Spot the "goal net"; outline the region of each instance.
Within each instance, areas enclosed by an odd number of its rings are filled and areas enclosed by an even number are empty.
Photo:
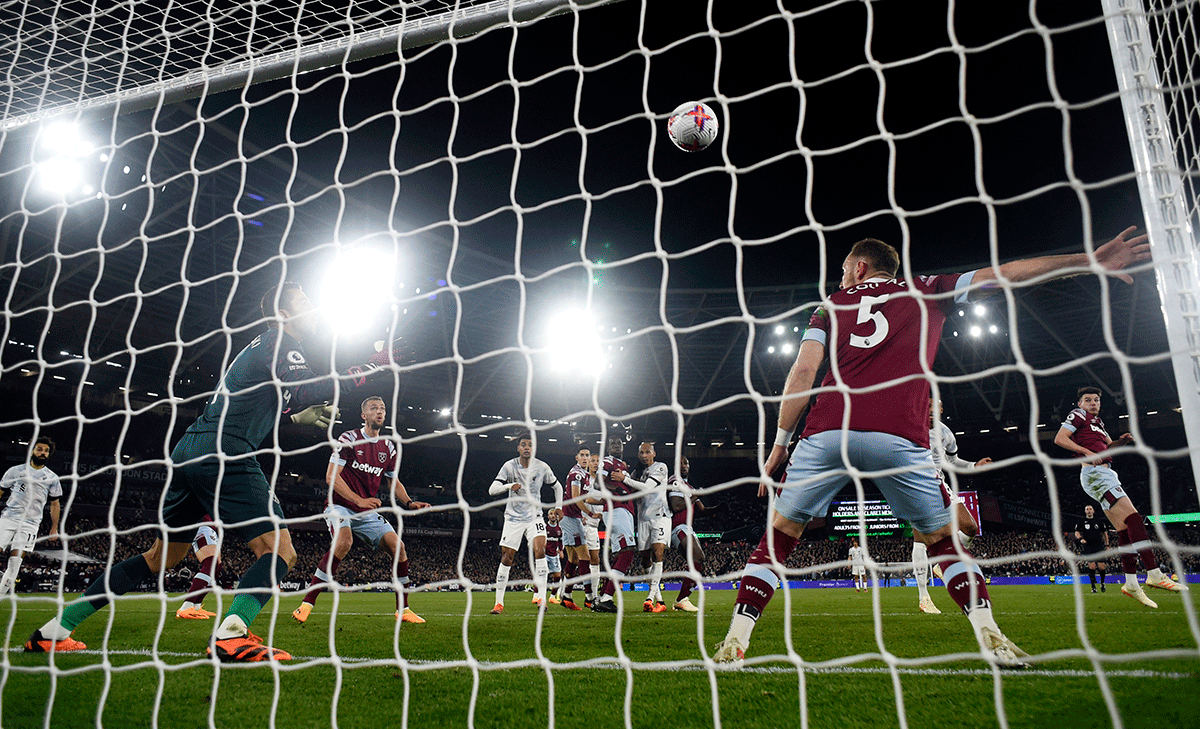
[[[1148,707],[1176,726],[1200,721],[1183,694],[1200,673],[1200,630],[1190,593],[1148,592],[1157,608],[1123,596],[1127,550],[1110,522],[1098,550],[1085,548],[1087,496],[1074,455],[1054,443],[1083,386],[1098,387],[1109,435],[1132,434],[1112,462],[1163,573],[1185,584],[1200,574],[1200,261],[1197,254],[1196,2],[952,3],[531,0],[372,2],[116,2],[0,3],[0,282],[6,295],[0,357],[7,506],[0,530],[12,591],[1,596],[0,721],[4,726],[457,725],[642,726],[657,722],[724,727],[849,723],[1042,725],[1079,712],[1091,723],[1134,724]],[[737,672],[715,662],[748,560],[769,526],[775,497],[759,498],[786,382],[810,319],[838,288],[849,247],[871,237],[900,251],[900,278],[966,272],[1036,256],[1088,253],[1071,277],[1004,282],[996,295],[958,303],[922,298],[948,314],[926,379],[959,450],[945,477],[981,527],[964,561],[985,575],[999,626],[1032,657],[1029,670],[1005,671],[983,653],[940,578],[928,577],[934,615],[922,609],[911,533],[867,473],[858,471],[776,571],[782,581]],[[649,454],[700,501],[628,565],[611,548],[614,517],[600,521],[595,549],[542,551],[543,528],[588,453],[622,459],[633,477],[646,478]],[[252,632],[293,658],[240,667],[207,653],[244,614]],[[668,138],[667,120],[683,103],[710,107],[720,130],[708,149],[686,153]],[[1106,274],[1094,251],[1132,225],[1148,234],[1153,258],[1128,269],[1132,284]],[[223,505],[262,480],[265,506],[213,513],[176,499],[206,462]],[[38,438],[55,443],[45,467],[60,478],[43,511],[15,512],[36,480]],[[617,615],[570,609],[568,604],[618,575]],[[553,476],[529,482],[522,435]],[[865,584],[855,582],[851,536],[864,548]],[[327,402],[339,410],[327,426],[308,406]],[[304,313],[288,284],[299,283],[314,309]],[[609,493],[594,508],[620,510]]]

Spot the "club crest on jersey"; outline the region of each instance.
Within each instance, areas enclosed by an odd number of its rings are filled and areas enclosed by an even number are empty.
[[[297,350],[289,350],[286,355],[286,359],[293,364],[300,365],[305,363],[305,359],[302,353]]]
[[[386,463],[387,455],[387,454],[383,452],[378,452],[377,455],[380,462],[381,463]]]

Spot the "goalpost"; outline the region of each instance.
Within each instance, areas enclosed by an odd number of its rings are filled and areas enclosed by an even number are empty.
[[[0,7],[0,284],[6,297],[0,380],[12,407],[0,430],[6,467],[23,460],[34,435],[65,432],[54,468],[64,479],[64,536],[50,592],[1,597],[0,722],[50,726],[81,698],[97,727],[131,715],[169,726],[172,699],[214,728],[243,678],[268,700],[270,726],[291,726],[293,698],[321,705],[315,723],[380,714],[408,727],[425,708],[481,726],[515,683],[534,683],[527,713],[562,727],[586,715],[567,695],[618,683],[595,725],[633,727],[657,718],[658,684],[688,687],[687,709],[712,726],[827,723],[844,700],[879,691],[902,728],[919,722],[927,689],[941,702],[960,689],[988,705],[964,716],[1006,726],[1013,709],[1045,717],[1012,689],[1016,681],[1062,682],[1065,701],[1096,701],[1115,727],[1125,721],[1114,679],[1175,682],[1195,677],[1200,635],[1191,596],[1171,596],[1184,646],[1106,652],[1095,639],[1066,537],[1079,486],[1060,477],[1065,458],[1050,446],[1067,388],[1095,381],[1104,389],[1112,432],[1130,423],[1147,470],[1134,504],[1159,518],[1170,495],[1158,464],[1188,460],[1193,485],[1200,482],[1200,199],[1199,1],[1105,0],[1099,18],[1038,2],[994,25],[953,0],[934,11],[902,3],[778,1],[761,13],[740,2],[658,3],[648,0],[445,0],[247,3],[228,8],[204,0],[110,3],[63,1]],[[841,610],[834,590],[783,589],[745,678],[719,672],[711,653],[730,616],[724,592],[700,590],[698,622],[662,622],[672,640],[653,644],[627,596],[623,621],[600,629],[603,645],[563,650],[563,627],[515,598],[500,630],[478,625],[490,602],[498,511],[484,484],[513,453],[511,432],[527,428],[563,483],[580,433],[595,450],[609,433],[657,442],[673,475],[686,455],[722,475],[695,477],[701,497],[734,503],[757,485],[788,369],[809,315],[840,276],[841,257],[857,238],[882,237],[903,252],[902,272],[961,271],[1045,252],[1092,251],[1137,215],[1108,194],[1133,179],[1152,248],[1156,292],[1090,273],[1030,304],[1028,288],[1007,289],[987,315],[962,311],[946,325],[935,379],[974,455],[993,434],[1011,440],[996,469],[1039,469],[1052,548],[978,557],[989,571],[1031,558],[1063,560],[1074,598],[1074,643],[1024,644],[1041,664],[1023,678],[983,666],[962,616],[908,630],[914,606],[876,590],[860,635],[839,636],[835,617],[803,608],[810,593]],[[420,651],[418,629],[362,617],[359,590],[331,590],[296,662],[243,672],[208,659],[171,619],[180,597],[131,593],[85,623],[90,650],[79,657],[23,655],[25,637],[83,588],[67,581],[67,559],[94,554],[107,569],[145,548],[165,527],[146,521],[171,473],[170,449],[263,323],[257,304],[264,290],[299,277],[331,317],[308,360],[332,372],[365,360],[392,336],[412,342],[412,361],[396,362],[385,398],[391,432],[434,508],[407,518],[407,534],[446,563],[437,566],[410,545],[413,578],[465,593],[465,608],[430,617],[428,636],[454,632],[444,656]],[[302,639],[288,614],[315,570],[325,463],[334,437],[359,424],[357,400],[342,397],[340,423],[316,438],[279,426],[257,452],[283,503],[302,556],[252,628],[282,649]],[[715,110],[721,129],[712,148],[690,155],[670,146],[664,121],[678,104],[703,101]],[[1134,170],[1095,163],[1084,128],[1107,128],[1118,96]],[[1094,70],[1112,61],[1119,90],[1059,92],[1081,47]],[[847,565],[837,546],[809,545],[821,559],[792,568],[787,578],[815,584]],[[1200,555],[1197,545],[1172,542],[1161,522],[1154,532],[1176,567]],[[734,560],[709,582],[734,583],[749,551],[741,544],[713,548]],[[1185,443],[1162,449],[1139,439],[1148,428],[1183,430]],[[380,680],[390,701],[353,702],[355,680]],[[347,634],[369,629],[385,644],[382,654],[348,649]],[[309,699],[304,673],[329,670],[332,698]],[[438,675],[458,691],[426,708],[416,704]],[[913,684],[984,676],[987,686]],[[519,551],[512,585],[533,584]],[[904,643],[901,633],[930,633],[931,648]],[[739,527],[751,549],[766,522]],[[399,585],[391,578],[360,580],[385,593]],[[1054,115],[1054,131],[1021,125]],[[828,635],[814,636],[805,621],[826,621]],[[222,523],[222,550],[239,554]],[[126,675],[155,685],[130,690]]]

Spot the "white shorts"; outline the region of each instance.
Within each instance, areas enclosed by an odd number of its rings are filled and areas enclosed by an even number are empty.
[[[218,544],[218,536],[214,528],[208,524],[204,524],[199,527],[196,535],[192,543],[193,552],[197,553],[205,547],[210,546],[216,547]]]
[[[682,546],[686,546],[690,537],[694,536],[694,531],[686,522],[673,528],[671,535],[671,541],[670,545],[672,549],[678,549]]]
[[[865,473],[879,489],[897,517],[909,522],[916,530],[926,534],[934,532],[951,522],[952,506],[947,500],[930,451],[902,437],[884,433],[834,430],[814,434],[798,442],[787,472],[787,478],[775,503],[775,509],[783,516],[799,523],[805,523],[827,514],[831,502],[850,478],[841,454],[842,439],[845,438],[851,465]],[[887,475],[877,473],[899,468],[905,470]]]
[[[548,574],[561,573],[561,566],[560,557],[556,555],[554,556],[547,555],[546,557],[548,570]]]
[[[17,520],[5,518],[0,518],[0,549],[6,549],[10,551],[19,551],[27,553],[33,550],[36,539],[39,524],[30,524],[23,520]]]
[[[591,524],[584,522],[584,529],[585,543],[589,552],[594,551],[600,551],[600,546],[599,531],[598,524]]]
[[[540,517],[532,521],[524,522],[516,522],[505,519],[500,543],[500,547],[516,550],[520,547],[523,538],[528,540],[531,548],[533,540],[537,537],[546,537],[546,526],[544,520]]]
[[[607,522],[607,538],[610,550],[614,555],[624,549],[636,547],[633,519],[633,514],[624,508],[614,508],[609,514]]]
[[[560,522],[562,533],[562,539],[564,547],[575,547],[582,546],[586,544],[585,528],[581,519],[577,517],[563,517]]]
[[[852,576],[865,576],[866,572],[864,565],[852,565]]]
[[[1116,473],[1111,467],[1086,465],[1081,468],[1080,480],[1084,491],[1101,505],[1102,509],[1106,511],[1112,508],[1119,499],[1127,496],[1123,489]]]
[[[337,532],[342,528],[349,527],[354,535],[368,541],[372,546],[377,548],[386,534],[391,533],[396,533],[396,529],[377,512],[372,511],[356,513],[341,505],[330,505],[323,511],[332,536],[336,537]]]
[[[653,544],[667,545],[671,531],[671,516],[660,516],[638,521],[637,546],[639,551],[649,550]]]

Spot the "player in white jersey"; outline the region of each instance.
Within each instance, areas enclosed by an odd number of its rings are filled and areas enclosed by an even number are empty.
[[[650,565],[650,589],[643,606],[643,612],[663,613],[667,608],[661,594],[661,588],[664,554],[672,531],[671,516],[667,495],[668,470],[666,464],[656,461],[655,442],[645,441],[639,445],[638,457],[643,466],[636,479],[626,475],[625,483],[638,489],[642,494],[638,502],[637,550],[643,555],[643,565]]]
[[[490,614],[501,614],[504,609],[504,599],[510,570],[515,561],[517,549],[525,539],[533,553],[533,573],[536,592],[532,602],[541,607],[545,606],[548,569],[545,551],[546,527],[541,508],[541,489],[545,486],[552,487],[555,495],[555,508],[562,507],[562,487],[547,464],[533,457],[533,440],[529,434],[521,434],[517,439],[518,458],[505,462],[488,490],[492,496],[507,495],[503,529],[500,543],[502,554],[496,577],[496,603]]]
[[[974,462],[965,461],[959,458],[957,442],[953,432],[939,417],[944,408],[938,403],[938,418],[934,418],[934,399],[931,395],[929,402],[930,434],[930,444],[933,460],[944,489],[948,490],[944,464],[949,464],[960,469],[973,469],[993,462],[989,456]],[[929,563],[926,545],[915,539],[912,550],[913,571],[919,594],[918,611],[929,614],[941,614],[928,593],[928,581]],[[967,548],[978,533],[978,524],[960,497],[955,504],[960,539]],[[934,575],[942,579],[940,566],[934,566]]]
[[[28,463],[18,465],[8,469],[0,480],[0,487],[9,497],[0,518],[0,550],[10,549],[8,565],[0,581],[0,596],[13,590],[24,556],[33,549],[47,500],[50,505],[51,524],[49,538],[57,538],[62,490],[59,476],[44,466],[54,451],[54,442],[48,437],[42,436],[35,440]]]
[[[591,598],[585,600],[585,607],[591,608],[599,595],[600,576],[603,568],[600,550],[599,527],[603,514],[603,507],[589,501],[588,498],[595,498],[600,492],[599,477],[600,456],[598,452],[590,454],[587,467],[589,479],[585,493],[585,500],[581,507],[584,529],[585,541],[592,569],[590,573]]]
[[[855,585],[856,593],[867,592],[865,556],[865,550],[859,546],[857,538],[851,537],[851,545],[848,551],[848,557],[851,564],[852,577]]]

